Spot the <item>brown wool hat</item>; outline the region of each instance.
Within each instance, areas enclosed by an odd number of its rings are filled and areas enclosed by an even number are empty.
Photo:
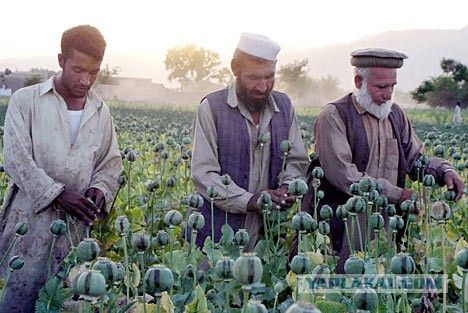
[[[351,53],[351,64],[356,67],[377,67],[398,68],[402,67],[404,59],[408,58],[407,55],[397,51],[378,48],[368,48],[364,49],[356,50]]]

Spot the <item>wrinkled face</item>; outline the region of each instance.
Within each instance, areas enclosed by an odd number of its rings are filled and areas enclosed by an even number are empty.
[[[67,57],[59,53],[59,63],[62,70],[61,78],[62,84],[68,97],[77,98],[81,98],[85,97],[87,93],[97,78],[99,73],[102,60],[100,60],[74,49]]]
[[[240,64],[236,64],[233,68],[233,72],[237,79],[236,81],[237,85],[237,94],[250,110],[262,110],[268,101],[269,97],[274,85],[275,79],[276,62],[272,61],[261,61],[248,59],[244,59]]]
[[[394,88],[397,83],[397,70],[394,68],[372,67],[370,70],[370,76],[367,81],[367,89],[374,103],[378,105],[381,105],[388,101],[392,99]],[[355,81],[356,86],[359,90],[362,87],[363,81],[360,76],[356,76]]]

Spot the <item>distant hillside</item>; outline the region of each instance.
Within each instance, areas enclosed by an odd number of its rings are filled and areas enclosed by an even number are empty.
[[[456,59],[468,65],[468,26],[460,30],[421,30],[391,31],[365,37],[347,44],[340,44],[322,47],[315,47],[300,51],[289,51],[285,50],[280,53],[278,65],[283,65],[296,60],[309,59],[310,75],[315,78],[328,74],[335,76],[340,80],[342,88],[348,90],[352,89],[352,71],[349,61],[349,53],[356,49],[371,47],[378,47],[394,49],[405,53],[410,57],[406,61],[404,66],[399,72],[399,81],[398,88],[402,91],[409,91],[415,88],[424,80],[432,76],[440,75],[441,71],[439,65],[440,61],[443,57]],[[122,55],[106,55],[103,63],[112,66],[120,66],[122,76],[133,77],[151,78],[155,83],[162,83],[167,86],[178,87],[174,85],[170,86],[167,80],[167,73],[164,66],[165,50],[158,54]],[[7,68],[14,70],[27,70],[31,68],[45,68],[58,71],[57,56],[44,56],[19,59],[13,58],[0,60],[0,70]],[[222,55],[221,60],[229,60],[230,56]]]

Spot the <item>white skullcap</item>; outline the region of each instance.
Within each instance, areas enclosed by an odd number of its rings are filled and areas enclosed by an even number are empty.
[[[237,48],[247,54],[264,59],[272,61],[276,61],[276,58],[280,50],[280,46],[269,38],[265,36],[259,34],[247,33],[242,33],[238,44]]]

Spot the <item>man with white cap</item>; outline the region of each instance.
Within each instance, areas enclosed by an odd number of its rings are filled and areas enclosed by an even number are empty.
[[[322,168],[325,174],[320,189],[324,190],[325,197],[320,201],[320,206],[327,204],[334,209],[339,205],[344,204],[351,195],[349,188],[352,183],[358,182],[366,175],[382,186],[381,195],[387,196],[389,203],[397,205],[397,213],[400,209],[399,205],[405,200],[414,199],[415,191],[405,189],[405,180],[408,173],[412,179],[417,179],[417,172],[414,164],[424,152],[424,146],[412,129],[410,122],[399,107],[392,100],[394,88],[397,83],[397,69],[403,65],[403,60],[407,58],[405,54],[391,50],[372,48],[351,52],[351,64],[355,67],[354,76],[355,91],[342,98],[327,104],[319,115],[314,126],[315,148]],[[426,174],[432,174],[439,185],[447,185],[449,189],[456,190],[456,200],[461,199],[463,192],[463,184],[449,162],[439,158],[432,158],[425,170]],[[338,252],[339,260],[336,272],[342,272],[344,262],[350,252],[344,234],[343,222],[335,216],[331,221],[331,236],[334,250]],[[305,210],[313,210],[313,190],[309,190],[303,201]]]
[[[308,157],[302,139],[294,109],[287,95],[273,90],[275,80],[276,58],[281,46],[265,36],[251,33],[242,33],[231,63],[231,68],[236,80],[224,89],[211,93],[204,98],[196,114],[194,125],[194,140],[192,164],[192,179],[196,189],[205,198],[205,204],[201,211],[206,219],[205,227],[198,232],[197,245],[202,247],[206,237],[211,235],[211,209],[207,194],[207,187],[216,187],[220,194],[215,198],[214,221],[214,241],[219,241],[221,234],[221,228],[225,223],[226,208],[228,212],[228,222],[234,231],[245,227],[250,237],[249,249],[253,248],[259,236],[263,222],[261,211],[257,206],[257,200],[262,192],[267,192],[271,195],[274,209],[288,209],[294,202],[294,197],[287,195],[288,184],[292,179],[303,176],[308,162]],[[280,143],[285,140],[289,140],[291,148],[287,156],[285,169],[278,178],[282,168],[283,153],[280,149]],[[227,199],[221,177],[227,173],[232,179]]]

